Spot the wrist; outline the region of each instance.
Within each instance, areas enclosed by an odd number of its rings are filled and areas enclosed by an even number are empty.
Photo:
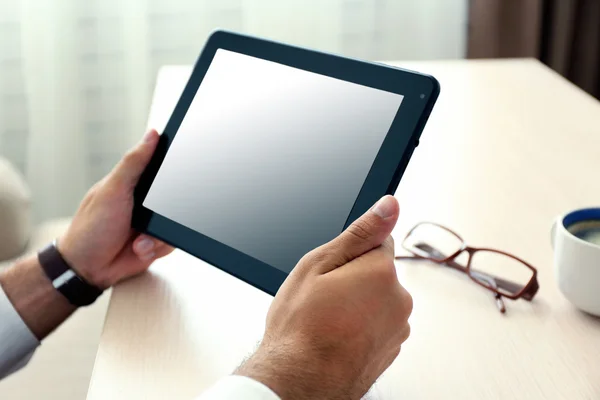
[[[42,269],[54,288],[59,292],[72,304],[79,307],[92,304],[104,291],[85,280],[78,272],[71,267],[59,250],[55,242],[38,251],[38,260]]]
[[[53,287],[52,282],[48,279],[36,257],[32,256],[18,261],[12,266],[0,272],[0,284],[17,312],[35,336],[40,340],[44,338],[76,309],[72,304]]]
[[[291,400],[312,398],[345,399],[353,398],[351,394],[351,385],[343,377],[339,366],[334,362],[327,362],[319,357],[311,354],[313,352],[290,348],[286,349],[286,346],[267,346],[261,345],[255,354],[236,370],[234,374],[248,377],[262,383],[271,389],[283,400]]]
[[[67,236],[60,238],[56,240],[56,247],[62,257],[72,270],[87,283],[96,287],[102,290],[108,289],[111,285],[107,278],[89,266],[84,257],[75,249],[77,248]]]

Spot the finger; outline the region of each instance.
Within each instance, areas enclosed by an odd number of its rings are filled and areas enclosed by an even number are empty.
[[[141,234],[134,240],[132,244],[132,248],[134,253],[140,260],[145,261],[149,260],[155,257],[157,249],[159,246],[159,241],[147,235]]]
[[[381,246],[383,249],[386,255],[392,259],[394,258],[395,254],[395,246],[394,239],[390,234],[384,241]]]
[[[164,257],[168,255],[173,252],[174,248],[173,247],[163,243],[163,244],[158,247],[155,253],[156,253],[154,258],[157,259]]]
[[[135,186],[151,158],[159,140],[159,136],[156,130],[152,129],[145,134],[142,140],[123,157],[110,174],[110,178],[131,187]]]
[[[403,343],[407,341],[410,336],[411,330],[410,324],[407,323],[400,331],[399,334],[399,339],[400,343]]]
[[[172,251],[174,248],[161,240],[154,238],[150,237],[155,241],[157,249],[158,248],[166,246],[167,247],[169,247]],[[148,235],[144,235],[142,236],[147,236]],[[143,235],[139,235],[141,236]]]
[[[171,253],[174,249],[173,247],[167,244],[162,241],[144,234],[140,234],[132,243],[132,249],[137,258],[144,262],[147,261],[165,256]]]
[[[174,249],[175,248],[171,246],[164,242],[160,240],[155,239],[156,243],[156,249],[157,257],[162,257],[171,253]],[[157,255],[161,254],[160,255],[160,256]]]
[[[354,222],[343,232],[339,236],[315,251],[322,253],[317,256],[324,260],[317,266],[311,266],[318,268],[320,273],[326,273],[343,265],[369,251],[381,245],[390,235],[397,221],[399,213],[399,206],[397,201],[392,195],[387,195],[378,201],[373,207]]]
[[[156,250],[137,258],[143,263],[150,263],[150,264],[156,260],[166,256],[171,253],[174,249],[170,246],[162,244],[154,249]]]

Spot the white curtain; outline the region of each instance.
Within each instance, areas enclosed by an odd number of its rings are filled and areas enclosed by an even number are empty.
[[[129,146],[142,136],[156,73],[160,65],[193,63],[209,33],[219,27],[355,57],[374,60],[460,58],[465,55],[467,0],[70,0],[0,0],[0,155],[9,159],[24,172],[34,195],[34,215],[37,220],[72,214],[86,189],[109,170]]]

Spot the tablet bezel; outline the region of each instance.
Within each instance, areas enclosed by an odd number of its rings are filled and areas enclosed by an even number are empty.
[[[393,194],[413,152],[439,93],[439,84],[436,79],[430,76],[382,64],[365,62],[225,31],[216,31],[210,36],[197,61],[179,100],[162,134],[156,151],[136,186],[132,226],[141,232],[145,232],[189,253],[274,296],[288,274],[233,248],[171,220],[147,208],[142,205],[170,145],[218,49],[224,49],[366,86],[400,94],[404,97],[397,113],[366,178],[345,224],[344,228],[356,219],[385,194]],[[398,148],[406,148],[402,154],[398,152]]]

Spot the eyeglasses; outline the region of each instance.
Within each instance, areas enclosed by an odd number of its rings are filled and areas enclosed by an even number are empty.
[[[537,270],[527,262],[509,253],[489,248],[476,248],[468,246],[460,236],[446,227],[430,222],[424,222],[418,224],[410,230],[401,245],[414,256],[396,256],[395,259],[423,259],[435,262],[465,273],[477,284],[493,292],[500,312],[505,313],[506,309],[503,298],[514,300],[521,298],[531,301],[539,289],[539,284],[537,280]],[[458,257],[467,254],[467,261],[463,264],[457,262]]]

